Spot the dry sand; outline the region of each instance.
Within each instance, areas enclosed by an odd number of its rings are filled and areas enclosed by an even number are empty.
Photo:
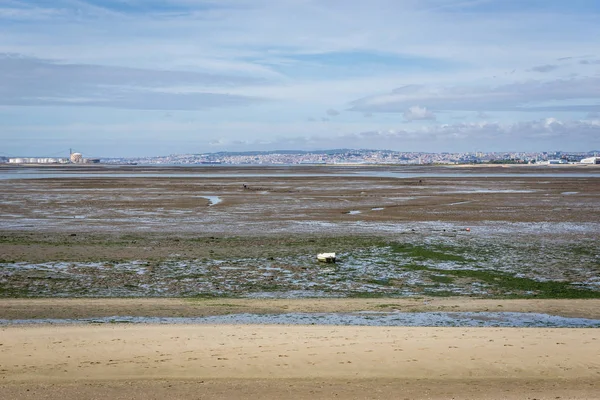
[[[307,326],[212,326],[208,325],[176,326],[130,325],[88,326],[4,327],[0,332],[0,389],[5,398],[245,398],[252,396],[263,398],[504,398],[600,398],[600,331],[592,329],[494,329]]]

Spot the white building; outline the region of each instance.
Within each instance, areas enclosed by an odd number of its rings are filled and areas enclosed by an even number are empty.
[[[580,161],[580,163],[585,164],[600,164],[600,157],[588,157],[590,158],[585,158]]]
[[[8,162],[12,164],[48,164],[65,163],[68,161],[63,158],[35,158],[21,157],[16,158],[9,158]]]
[[[544,165],[552,165],[561,164],[565,164],[569,163],[565,160],[559,159],[552,159],[550,160],[545,161],[541,161],[537,164]]]
[[[83,163],[83,157],[81,153],[71,153],[70,156],[70,161],[73,163]]]

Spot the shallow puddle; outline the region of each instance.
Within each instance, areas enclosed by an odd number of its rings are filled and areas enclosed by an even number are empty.
[[[74,319],[40,319],[0,320],[0,326],[15,325],[48,324],[94,324],[117,323],[152,324],[225,324],[292,325],[328,325],[361,326],[451,327],[540,327],[563,328],[600,328],[600,320],[580,318],[572,318],[536,313],[496,312],[421,312],[417,313],[385,312],[355,312],[353,313],[311,313],[265,314],[235,314],[215,316],[189,318],[175,317],[139,317],[119,316],[96,318]]]
[[[218,196],[198,196],[200,197],[209,200],[209,206],[213,206],[222,202],[222,199]]]

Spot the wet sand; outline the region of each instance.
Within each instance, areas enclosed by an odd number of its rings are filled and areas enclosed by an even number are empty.
[[[130,299],[4,299],[0,303],[0,319],[76,319],[121,316],[144,317],[199,317],[242,313],[259,314],[306,313],[343,313],[365,311],[404,312],[500,312],[543,313],[563,317],[600,319],[600,299],[544,299],[540,300],[524,299],[517,300],[499,299],[480,299],[465,297],[440,298],[436,297],[420,297],[416,298],[341,299],[165,299],[160,298]]]
[[[72,399],[85,397],[146,398],[246,398],[252,393],[262,398],[449,398],[572,398],[586,399],[597,398],[600,388],[600,331],[593,329],[536,329],[340,327],[306,326],[116,326],[92,326],[10,327],[1,329],[1,347],[0,390],[11,398],[55,398]]]

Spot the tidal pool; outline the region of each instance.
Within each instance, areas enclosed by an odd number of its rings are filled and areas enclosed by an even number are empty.
[[[42,324],[95,324],[118,323],[151,324],[241,324],[274,325],[334,325],[357,326],[452,327],[539,327],[562,328],[600,328],[600,319],[571,318],[538,313],[498,312],[421,312],[415,313],[393,312],[354,312],[352,313],[298,313],[276,314],[234,314],[214,316],[185,318],[179,317],[140,317],[122,316],[76,319],[22,319],[14,320],[0,319],[0,326]]]
[[[209,206],[213,206],[222,202],[222,199],[218,196],[198,196],[200,197],[209,200]]]

